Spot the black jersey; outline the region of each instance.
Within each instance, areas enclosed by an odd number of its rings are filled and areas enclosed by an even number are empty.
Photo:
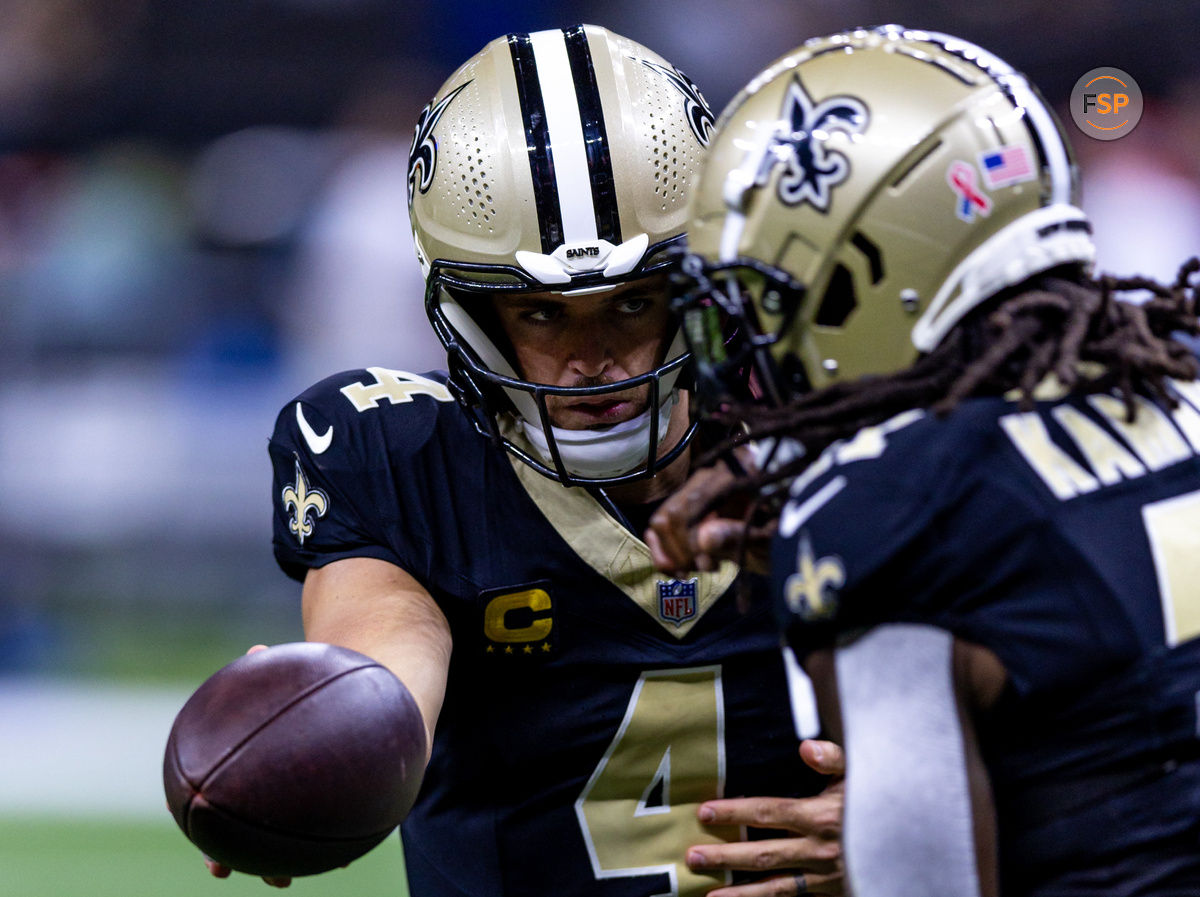
[[[791,642],[801,653],[832,643],[839,635],[893,621],[931,624],[994,651],[1007,669],[1010,687],[981,727],[981,740],[997,803],[1005,894],[1122,894],[1123,863],[1145,878],[1200,883],[1200,768],[1197,763],[1197,707],[1200,679],[1200,384],[1185,383],[1175,410],[1141,400],[1135,423],[1127,422],[1123,402],[1106,395],[1039,403],[1029,414],[1003,399],[969,399],[946,418],[910,411],[831,447],[793,488],[775,548],[773,592]]]
[[[448,686],[420,799],[401,830],[413,897],[513,895],[700,895],[725,878],[689,872],[683,860],[689,844],[740,838],[737,830],[703,828],[695,818],[698,803],[717,796],[811,794],[819,786],[798,759],[777,632],[766,601],[748,615],[739,614],[731,591],[732,567],[684,581],[665,579],[653,569],[647,547],[583,488],[567,488],[543,477],[482,438],[448,392],[442,373],[421,376],[371,367],[329,378],[284,407],[272,438],[276,557],[291,576],[344,557],[374,557],[400,565],[432,594],[449,621],[454,639]]]

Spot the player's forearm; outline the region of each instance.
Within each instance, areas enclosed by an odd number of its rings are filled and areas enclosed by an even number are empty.
[[[303,615],[306,639],[342,645],[367,654],[391,670],[406,685],[420,709],[427,731],[427,752],[431,750],[433,735],[444,697],[452,645],[448,622],[432,598],[412,577],[395,565],[368,558],[351,558],[309,571],[304,588]]]

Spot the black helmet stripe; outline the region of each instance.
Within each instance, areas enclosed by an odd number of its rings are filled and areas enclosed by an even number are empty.
[[[622,242],[612,162],[599,89],[584,26],[577,26],[565,32],[566,47],[578,100],[590,176],[593,204],[595,212],[597,236],[616,245]]]
[[[600,239],[621,243],[613,169],[597,80],[583,27],[508,36],[522,113],[543,253],[550,254],[562,244]]]
[[[508,36],[524,126],[543,253],[548,254],[563,242],[563,225],[554,168],[549,131],[531,38],[529,34],[513,34]]]

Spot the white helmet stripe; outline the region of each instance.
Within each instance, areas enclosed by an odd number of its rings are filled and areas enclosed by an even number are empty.
[[[580,105],[570,67],[564,31],[556,29],[530,33],[539,85],[541,89],[552,156],[554,176],[557,188],[564,243],[594,241],[598,238],[591,186],[591,180],[580,112]]]

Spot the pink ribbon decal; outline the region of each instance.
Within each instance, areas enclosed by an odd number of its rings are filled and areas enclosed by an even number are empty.
[[[977,173],[974,167],[957,159],[947,170],[947,181],[958,198],[956,205],[956,215],[965,222],[973,222],[976,208],[984,217],[990,213],[992,204],[990,198],[977,187]]]

